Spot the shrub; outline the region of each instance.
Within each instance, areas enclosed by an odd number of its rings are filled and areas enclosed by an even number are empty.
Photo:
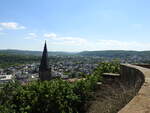
[[[27,85],[23,86],[17,83],[10,83],[4,86],[0,93],[0,94],[1,101],[0,112],[11,113],[60,113],[76,113],[83,110],[81,108],[88,99],[89,98],[89,94],[93,89],[96,83],[96,79],[94,76],[90,76],[86,78],[88,79],[78,81],[74,83],[70,83],[66,81],[60,79],[50,80],[52,81],[37,82],[33,82]]]
[[[113,61],[111,62],[105,62],[99,63],[97,67],[94,71],[93,73],[95,76],[99,76],[99,79],[102,80],[101,75],[104,73],[120,73],[120,63],[117,61]]]
[[[7,84],[5,84],[3,88],[0,91],[0,113],[73,113],[84,112],[83,105],[84,107],[85,103],[91,99],[91,94],[94,90],[98,81],[101,81],[101,74],[108,71],[115,72],[118,70],[117,66],[119,65],[118,64],[114,66],[114,64],[105,63],[101,63],[97,68],[92,75],[88,75],[85,79],[80,80],[73,83],[68,82],[61,79],[56,79],[49,81],[42,81],[44,82],[38,81],[32,82],[28,84],[24,85],[22,85],[17,82],[11,82]]]

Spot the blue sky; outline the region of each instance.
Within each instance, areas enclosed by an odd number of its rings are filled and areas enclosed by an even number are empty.
[[[42,50],[43,48],[44,41],[47,40],[48,51],[72,51],[95,50],[150,50],[150,6],[149,8],[150,2],[149,0],[0,0],[0,49],[11,49],[34,50]]]

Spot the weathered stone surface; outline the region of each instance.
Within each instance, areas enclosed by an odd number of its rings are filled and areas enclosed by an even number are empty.
[[[118,113],[150,113],[150,69],[128,64],[122,64],[121,67],[122,65],[121,79],[123,82],[128,84],[130,86],[128,87],[140,88],[138,93],[137,96],[134,97],[125,107],[121,109]]]
[[[103,76],[118,76],[116,77],[120,76],[120,74],[114,73],[103,73]]]

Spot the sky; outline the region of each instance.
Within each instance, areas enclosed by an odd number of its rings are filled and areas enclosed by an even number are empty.
[[[45,39],[47,43],[47,47],[49,51],[66,51],[71,52],[101,50],[150,50],[150,0],[0,0],[0,49],[12,49],[29,50],[42,51],[44,45]]]

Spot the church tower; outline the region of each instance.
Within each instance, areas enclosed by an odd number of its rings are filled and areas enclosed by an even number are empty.
[[[48,80],[52,79],[51,78],[51,69],[49,68],[48,57],[47,49],[46,40],[45,43],[43,52],[41,62],[39,69],[39,76],[41,81]]]

